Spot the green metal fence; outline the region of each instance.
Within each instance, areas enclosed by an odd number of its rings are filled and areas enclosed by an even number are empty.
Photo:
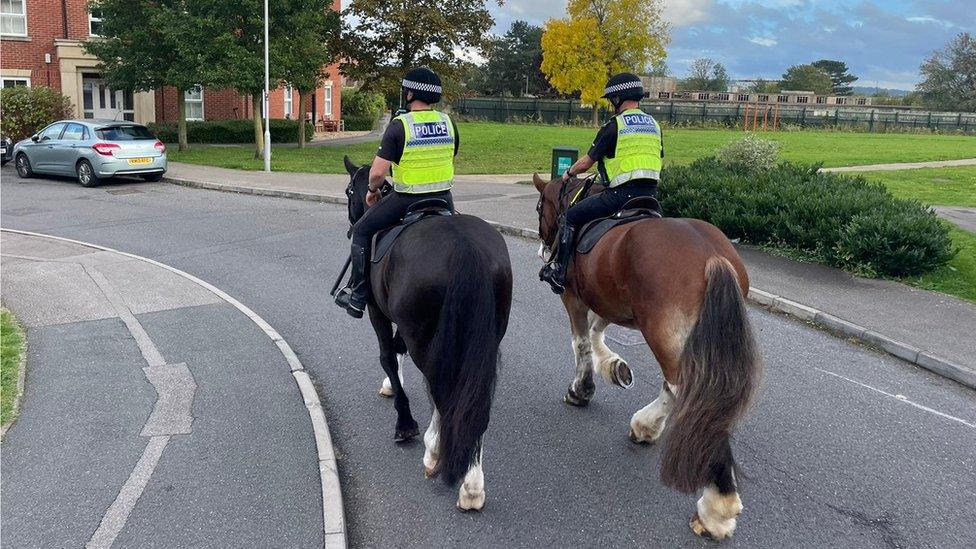
[[[912,111],[868,107],[848,108],[829,105],[792,105],[780,104],[776,116],[780,127],[787,125],[860,129],[866,131],[900,131],[925,129],[935,131],[976,133],[976,113]],[[499,122],[539,122],[549,124],[588,124],[592,119],[592,109],[576,100],[491,98],[465,98],[452,103],[453,110],[467,117]],[[645,101],[640,106],[660,122],[675,125],[719,124],[733,127],[741,124],[747,108],[745,103],[677,102]],[[775,104],[760,105],[759,122],[761,127],[764,107],[768,107],[768,125],[772,126]],[[605,121],[610,114],[601,108],[599,119]]]

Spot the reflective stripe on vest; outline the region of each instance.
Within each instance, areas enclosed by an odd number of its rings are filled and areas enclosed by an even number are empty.
[[[404,126],[405,134],[404,149],[399,163],[394,163],[392,167],[394,188],[398,192],[410,194],[420,194],[448,190],[452,188],[454,172],[454,148],[455,138],[453,126],[449,117],[445,114],[432,110],[406,113],[397,117]]]
[[[635,179],[659,179],[662,166],[661,150],[662,144],[660,129],[653,117],[639,109],[630,109],[616,116],[617,126],[617,139],[614,157],[603,159],[604,167],[609,187],[615,187]]]

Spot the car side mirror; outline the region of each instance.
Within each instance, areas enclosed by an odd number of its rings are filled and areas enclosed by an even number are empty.
[[[36,134],[30,137],[31,140],[36,143],[37,142],[39,141],[39,135]]]

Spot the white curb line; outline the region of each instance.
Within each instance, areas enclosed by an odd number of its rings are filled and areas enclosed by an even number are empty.
[[[186,272],[148,258],[102,246],[66,238],[28,231],[0,228],[1,231],[67,242],[117,254],[144,262],[162,268],[199,285],[234,307],[254,322],[277,346],[288,363],[308,412],[315,440],[322,497],[324,546],[328,548],[345,549],[347,545],[344,511],[339,478],[329,430],[321,404],[311,380],[297,356],[280,334],[255,312],[218,288]]]

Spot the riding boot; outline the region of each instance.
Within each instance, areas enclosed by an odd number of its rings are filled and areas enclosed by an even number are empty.
[[[574,254],[576,229],[563,219],[561,225],[559,233],[559,240],[554,258],[550,263],[545,266],[540,274],[541,279],[549,283],[554,293],[561,294],[565,290],[567,274],[570,260]]]
[[[351,272],[348,284],[343,290],[336,295],[335,300],[336,304],[346,309],[347,313],[354,318],[362,318],[367,303],[368,291],[367,280],[368,254],[366,248],[353,244],[351,250]]]

